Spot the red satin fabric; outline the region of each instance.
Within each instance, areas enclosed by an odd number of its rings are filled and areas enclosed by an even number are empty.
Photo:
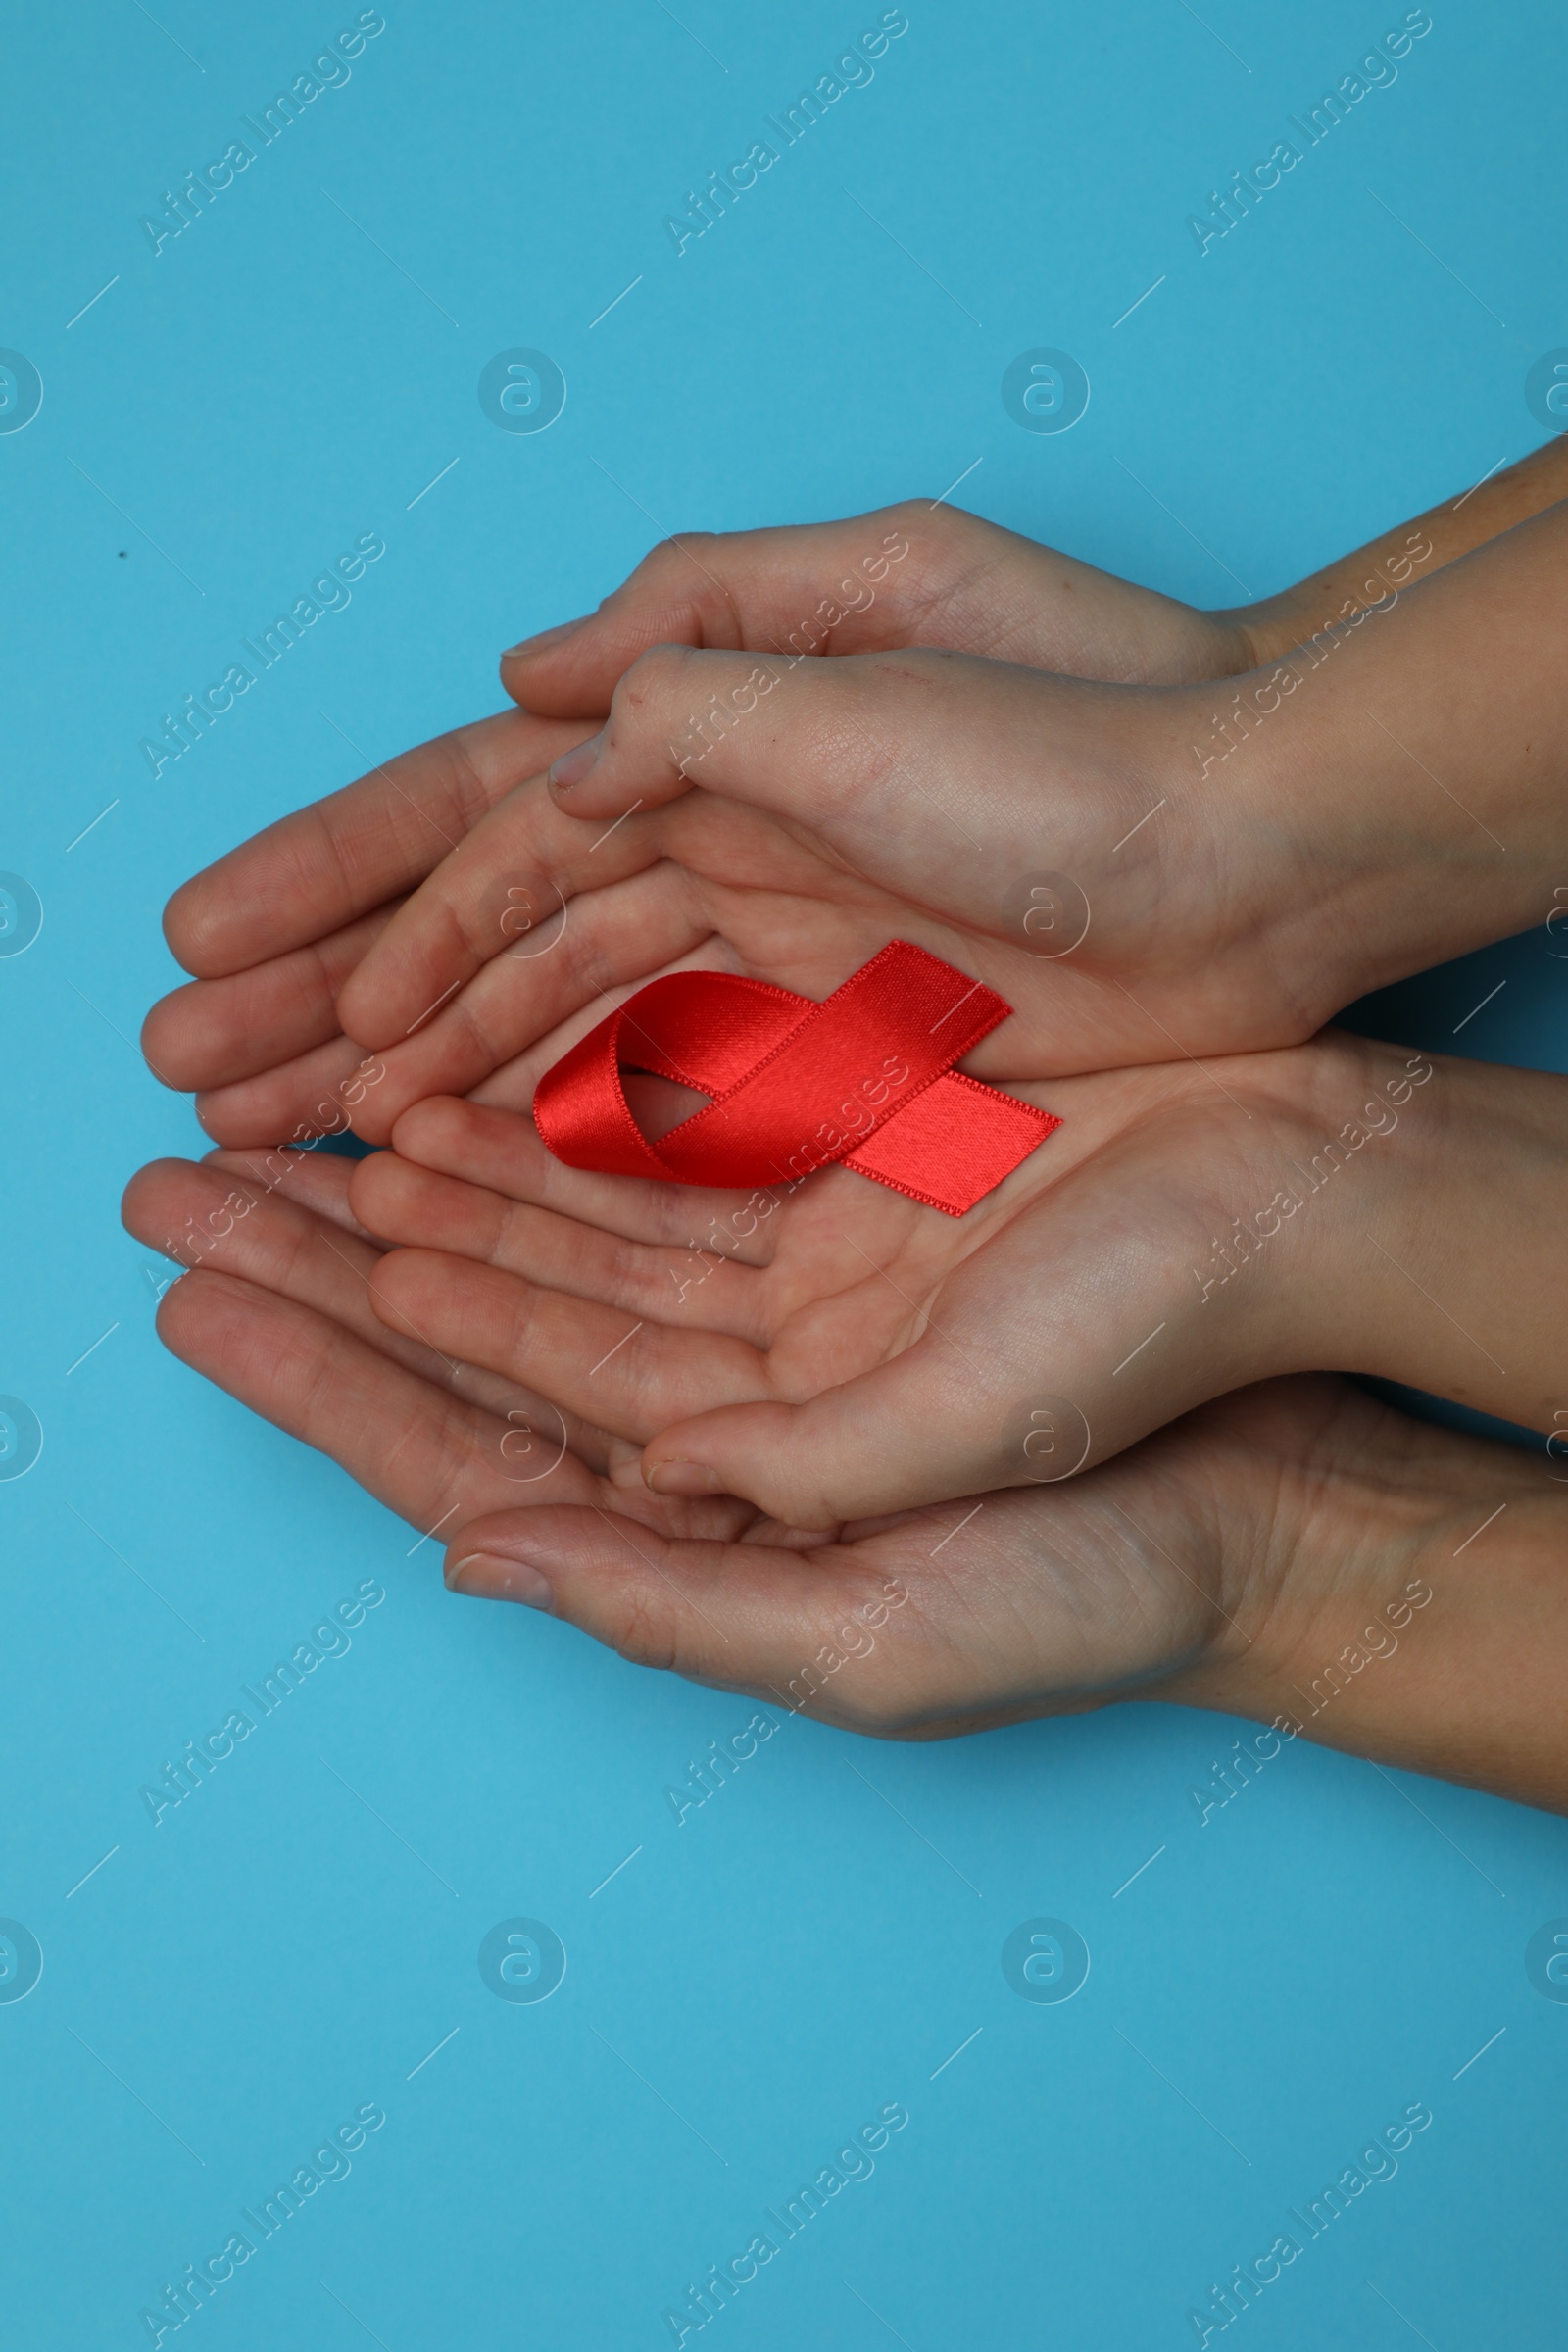
[[[710,1187],[762,1187],[791,1182],[835,1161],[950,1214],[960,1215],[1003,1181],[1061,1121],[951,1068],[1011,1011],[999,996],[911,944],[894,940],[821,1004],[757,980],[697,971],[652,981],[575,1046],[538,1082],[533,1109],[540,1136],[556,1157],[578,1168]],[[709,1105],[651,1144],[637,1127],[619,1082],[622,1068],[653,1072],[713,1097]]]

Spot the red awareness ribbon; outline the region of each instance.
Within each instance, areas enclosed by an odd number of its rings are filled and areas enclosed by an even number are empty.
[[[575,1045],[539,1080],[534,1117],[544,1144],[557,1158],[576,1168],[707,1187],[762,1187],[793,1182],[836,1162],[954,1216],[961,1215],[1003,1181],[1061,1121],[952,1068],[1012,1009],[997,994],[909,943],[894,940],[821,1004],[757,980],[700,971],[653,980]],[[658,1074],[713,1097],[707,1106],[651,1144],[632,1117],[619,1078],[625,1068]]]

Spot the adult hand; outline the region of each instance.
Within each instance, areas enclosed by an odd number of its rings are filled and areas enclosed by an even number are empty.
[[[603,992],[715,943],[718,961],[821,1000],[892,937],[911,939],[1000,993],[1016,1012],[967,1062],[972,1074],[1031,1077],[1297,1043],[1360,993],[1542,917],[1549,860],[1568,854],[1568,702],[1554,649],[1568,611],[1568,504],[1452,565],[1392,609],[1247,685],[1225,734],[1212,733],[1207,691],[1101,686],[948,653],[862,654],[815,662],[665,647],[641,656],[615,689],[609,726],[500,805],[384,929],[341,993],[343,1026],[386,1064],[361,1133],[383,1142],[402,1108],[426,1094],[465,1093]],[[276,1102],[242,1089],[204,1104],[210,1130],[234,1143],[258,1140]],[[1477,676],[1511,678],[1506,715]]]
[[[740,1494],[777,1519],[808,1529],[1021,1483],[1047,1461],[1062,1476],[1111,1455],[1174,1416],[1250,1380],[1329,1366],[1379,1374],[1548,1429],[1568,1277],[1551,1240],[1568,1139],[1568,1081],[1416,1055],[1330,1033],[1294,1052],[1113,1072],[1008,1091],[1060,1113],[1065,1123],[967,1215],[956,1219],[840,1167],[749,1196],[582,1173],[552,1158],[528,1118],[493,1104],[431,1098],[399,1119],[394,1150],[357,1164],[348,1197],[363,1226],[396,1247],[375,1271],[372,1304],[458,1357],[533,1387],[624,1442],[612,1478],[669,1494]],[[677,1089],[640,1082],[649,1131],[669,1125]],[[512,1077],[525,1104],[533,1078],[522,1066]]]
[[[190,1268],[162,1296],[159,1335],[175,1355],[278,1426],[326,1451],[391,1507],[417,1521],[444,1481],[447,1487],[423,1527],[542,1498],[584,1506],[603,1504],[669,1531],[728,1536],[756,1515],[739,1501],[690,1506],[616,1493],[609,1474],[637,1448],[579,1414],[564,1414],[535,1389],[453,1356],[375,1292],[385,1247],[358,1224],[348,1201],[351,1163],[332,1154],[214,1153],[201,1164],[166,1158],[141,1169],[126,1189],[122,1213],[128,1230],[147,1246]]]
[[[508,792],[542,772],[607,713],[621,667],[661,637],[715,646],[766,643],[800,625],[801,640],[821,654],[928,643],[1097,675],[1215,675],[1247,663],[1250,643],[1239,629],[956,511],[917,501],[841,523],[668,541],[654,551],[589,622],[547,632],[503,657],[503,682],[545,716],[506,711],[394,758],[345,789],[283,818],[184,884],[167,907],[164,929],[175,957],[196,979],[156,1005],[143,1032],[148,1060],[166,1084],[197,1092],[214,1135],[270,1144],[301,1123],[319,1133],[323,1106],[361,1058],[344,1040],[336,1004],[345,982],[400,906]]]
[[[1559,439],[1270,597],[1210,612],[1143,588],[944,503],[917,499],[843,521],[726,534],[685,533],[662,543],[591,615],[542,631],[502,656],[502,682],[525,708],[555,716],[607,709],[616,681],[638,656],[660,643],[732,651],[859,653],[921,646],[960,652],[1088,679],[1144,685],[1197,683],[1265,666],[1330,621],[1385,599],[1392,581],[1422,577],[1568,495],[1568,444]]]
[[[1559,1699],[1568,1660],[1568,1602],[1560,1573],[1567,1495],[1542,1458],[1414,1422],[1339,1378],[1270,1380],[1206,1405],[1084,1477],[841,1528],[817,1549],[786,1549],[760,1525],[737,1540],[673,1539],[581,1509],[510,1512],[468,1523],[450,1543],[446,1575],[453,1590],[551,1610],[635,1659],[881,1738],[931,1739],[1132,1699],[1174,1702],[1270,1722],[1271,1732],[1235,1745],[1192,1795],[1203,1822],[1294,1736],[1568,1812],[1568,1759]]]
[[[391,1330],[364,1305],[379,1252],[354,1226],[342,1162],[313,1157],[290,1168],[288,1199],[232,1153],[200,1166],[165,1162],[141,1173],[126,1194],[126,1224],[155,1248],[171,1228],[248,1197],[224,1241],[225,1269],[188,1273],[164,1296],[158,1318],[167,1345],[256,1411],[326,1453],[413,1526],[448,1539],[447,1577],[454,1591],[528,1602],[581,1628],[628,1658],[870,1734],[921,1740],[1132,1698],[1161,1699],[1275,1721],[1279,1730],[1568,1809],[1559,1701],[1568,1639],[1560,1577],[1562,1492],[1529,1456],[1410,1422],[1336,1379],[1276,1380],[1205,1407],[1085,1476],[805,1536],[728,1500],[669,1501],[607,1487],[591,1433],[572,1427],[577,1445],[538,1478],[526,1446],[549,1422],[542,1401],[457,1368],[413,1332]],[[1420,1609],[1398,1675],[1383,1667]]]
[[[816,640],[819,651],[885,650],[916,641],[1105,679],[1152,682],[1216,678],[1264,663],[1330,618],[1362,610],[1388,593],[1388,575],[1446,562],[1559,493],[1568,463],[1555,444],[1470,494],[1275,598],[1234,613],[1203,614],[953,510],[919,501],[841,524],[667,542],[591,618],[514,647],[502,665],[507,688],[549,719],[500,714],[391,760],[355,784],[267,829],[176,892],[165,918],[171,949],[197,980],[156,1007],[144,1035],[151,1063],[168,1084],[209,1094],[264,1081],[220,1106],[220,1119],[245,1102],[269,1123],[256,1140],[272,1141],[299,1125],[319,1133],[321,1102],[355,1065],[335,1014],[339,988],[397,906],[505,792],[538,772],[606,713],[621,667],[657,641],[726,647]],[[909,552],[871,580],[864,543],[891,536]]]

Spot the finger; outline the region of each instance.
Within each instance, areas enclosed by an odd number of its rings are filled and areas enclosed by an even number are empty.
[[[425,977],[411,989],[400,941],[413,943],[420,970],[439,961],[440,949],[424,950],[431,931],[445,930],[445,917],[411,901],[406,927],[391,925],[384,955],[362,967],[345,997],[343,1015],[353,1034],[379,1052],[388,1075],[375,1105],[379,1141],[405,1106],[430,1093],[463,1094],[587,1005],[594,1008],[585,1025],[591,1027],[611,1009],[606,991],[644,980],[693,953],[711,932],[690,878],[673,864],[659,862],[651,871],[569,900],[561,924],[537,951],[520,944],[475,969],[466,952],[455,955],[448,983],[429,996]],[[426,886],[432,896],[446,890],[443,874]]]
[[[354,784],[280,820],[206,868],[175,893],[165,912],[169,946],[185,969],[202,978],[219,978],[323,938],[417,884],[505,793],[544,767],[582,730],[515,711],[506,711],[459,729],[379,764]]]
[[[276,1148],[270,1152],[217,1150],[203,1155],[201,1166],[227,1172],[266,1197],[275,1193],[333,1226],[380,1247],[382,1240],[356,1217],[348,1193],[357,1162],[336,1152]]]
[[[326,1222],[295,1200],[213,1164],[165,1159],[139,1170],[125,1190],[122,1214],[127,1229],[151,1246],[164,1248],[182,1267],[216,1269],[314,1307],[425,1378],[449,1382],[455,1365],[450,1355],[421,1342],[405,1324],[393,1330],[376,1315],[369,1301],[368,1277],[382,1255],[382,1245]]]
[[[468,1517],[525,1502],[531,1493],[558,1501],[591,1503],[599,1493],[598,1479],[568,1451],[526,1494],[509,1475],[504,1444],[516,1433],[508,1422],[423,1379],[318,1310],[224,1273],[198,1270],[175,1283],[161,1301],[159,1335],[176,1356],[276,1426],[328,1455],[390,1509],[423,1531],[463,1524]]]
[[[772,1255],[775,1204],[768,1196],[657,1183],[573,1169],[546,1150],[529,1112],[435,1096],[413,1105],[398,1121],[392,1142],[400,1158],[537,1206],[556,1209],[632,1242],[698,1247],[748,1265],[765,1265]]]
[[[557,964],[564,948],[575,954],[570,904],[581,893],[599,893],[656,864],[662,853],[649,829],[617,827],[601,838],[564,816],[540,774],[507,795],[434,869],[343,995],[343,1025],[366,1042],[388,1045],[409,1034],[461,984],[495,957],[504,956],[527,977],[538,977]]]
[[[952,770],[972,766],[976,697],[1003,755],[995,783],[1004,789],[1031,722],[1038,733],[1040,681],[1015,668],[972,664],[950,653],[867,656],[825,662],[661,646],[640,657],[617,684],[605,727],[553,763],[549,783],[562,808],[599,830],[674,800],[695,786],[765,809],[836,842],[852,843],[868,828],[909,827],[909,779],[921,782],[920,835],[928,818],[942,830],[945,855],[967,867],[963,846],[980,847],[952,809]],[[920,732],[910,733],[911,688],[925,687],[918,699]],[[1078,688],[1080,697],[1104,696],[1105,689]]]
[[[934,621],[959,571],[981,561],[977,540],[994,528],[910,501],[902,506],[841,521],[730,534],[686,533],[657,546],[594,613],[525,641],[502,655],[502,678],[508,692],[531,710],[566,717],[588,710],[603,714],[621,672],[652,645],[663,642],[727,650],[758,648],[834,653],[908,643],[915,616]]]
[[[657,547],[593,614],[526,641],[502,656],[502,682],[518,703],[539,713],[605,712],[619,675],[644,652],[661,642],[728,651],[840,656],[916,645],[943,648],[1085,678],[1152,683],[1163,676],[1219,675],[1200,616],[1185,607],[948,505],[919,499],[843,521],[734,534],[683,534]]]
[[[187,982],[155,1004],[144,1023],[141,1041],[144,1054],[163,1083],[180,1091],[213,1090],[271,1069],[342,1035],[336,1001],[341,987],[395,912],[396,901],[315,943],[219,980]]]
[[[184,1094],[234,1084],[341,1037],[344,1025],[338,1019],[338,991],[403,902],[392,901],[313,944],[216,981],[187,981],[158,1002],[141,1026],[141,1050],[164,1084]]]
[[[445,1251],[521,1278],[537,1288],[586,1300],[641,1318],[727,1333],[758,1347],[766,1343],[766,1319],[755,1273],[694,1244],[684,1250],[640,1246],[573,1217],[515,1201],[472,1183],[442,1176],[387,1151],[362,1162],[354,1183],[354,1205],[369,1230],[388,1245]]]
[[[839,1721],[846,1717],[820,1697],[822,1677],[811,1669],[829,1643],[869,1655],[877,1644],[866,1621],[905,1605],[907,1591],[881,1566],[873,1545],[802,1549],[779,1544],[672,1540],[615,1513],[551,1508],[540,1514],[537,1535],[526,1524],[535,1514],[515,1511],[467,1523],[449,1547],[446,1574],[450,1589],[478,1597],[521,1600],[570,1621],[634,1663],[757,1694],[769,1702],[760,1737],[771,1737],[781,1715],[801,1708]],[[853,1676],[841,1694],[853,1703]],[[862,1677],[860,1697],[874,1704]]]
[[[416,1331],[436,1349],[528,1385],[615,1436],[646,1443],[657,1431],[721,1401],[768,1395],[765,1361],[758,1348],[737,1338],[701,1330],[680,1331],[620,1309],[566,1296],[461,1257],[426,1249],[394,1250],[379,1259],[368,1280],[371,1304],[395,1328]]]
[[[677,971],[733,971],[738,960],[724,939],[710,933],[684,953],[649,965],[645,959],[662,944],[687,938],[694,927],[683,916],[662,937],[654,924],[618,923],[608,912],[591,914],[589,928],[604,940],[600,960],[587,962],[576,980],[564,967],[537,1013],[529,1008],[526,991],[504,960],[477,976],[428,1027],[406,1044],[378,1052],[365,1067],[375,1074],[359,1098],[354,1126],[367,1142],[387,1143],[404,1112],[427,1098],[465,1092],[479,1100],[530,1111],[537,1080],[575,1044],[651,980]],[[663,1122],[665,1128],[702,1106],[702,1089],[682,1090],[682,1106]],[[623,1081],[634,1092],[645,1082],[633,1074]]]
[[[235,1083],[201,1092],[194,1101],[197,1118],[216,1144],[234,1150],[279,1143],[311,1143],[348,1132],[362,1106],[372,1099],[377,1065],[353,1041],[341,1036],[276,1067]]]
[[[446,1576],[455,1591],[549,1608],[639,1663],[752,1691],[774,1707],[884,1736],[928,1738],[1034,1715],[1077,1711],[1106,1696],[1145,1688],[1158,1670],[1179,1667],[1238,1628],[1229,1607],[1271,1525],[1275,1480],[1247,1477],[1245,1432],[1232,1433],[1228,1449],[1239,1457],[1221,1534],[1211,1473],[1227,1449],[1194,1422],[1160,1434],[1068,1488],[1018,1491],[905,1513],[878,1529],[842,1528],[818,1546],[766,1520],[737,1541],[670,1541],[603,1512],[509,1513],[468,1523],[449,1547]]]
[[[503,1459],[526,1457],[530,1468],[548,1455],[556,1437],[597,1472],[623,1465],[628,1449],[587,1421],[562,1412],[536,1390],[452,1356],[402,1317],[376,1313],[368,1281],[382,1254],[381,1245],[353,1236],[267,1187],[233,1183],[228,1170],[169,1159],[140,1170],[126,1189],[122,1215],[129,1230],[184,1266],[223,1272],[320,1313],[392,1361],[500,1419],[503,1432],[514,1429]]]
[[[823,926],[843,930],[846,901],[876,947],[906,912],[891,898],[884,910],[862,877],[847,885],[842,862],[799,830],[785,831],[770,813],[714,795],[600,825],[564,815],[540,779],[511,795],[395,915],[341,993],[339,1023],[368,1048],[485,1055],[534,1034],[619,980],[644,979],[713,932],[740,925],[751,956],[786,976],[803,956],[815,967],[808,936]],[[455,1073],[438,1091],[461,1091]]]

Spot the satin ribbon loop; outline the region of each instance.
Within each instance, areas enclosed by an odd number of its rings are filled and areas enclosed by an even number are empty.
[[[961,1215],[994,1188],[1060,1123],[1056,1118],[955,1071],[953,1065],[1010,1014],[1002,997],[909,943],[894,940],[822,1004],[752,979],[707,972],[674,973],[648,984],[572,1048],[539,1080],[534,1117],[545,1146],[568,1166],[693,1186],[755,1188],[793,1182],[835,1162],[953,1215]],[[662,1075],[713,1098],[709,1104],[651,1144],[626,1103],[620,1073],[628,1068]]]

